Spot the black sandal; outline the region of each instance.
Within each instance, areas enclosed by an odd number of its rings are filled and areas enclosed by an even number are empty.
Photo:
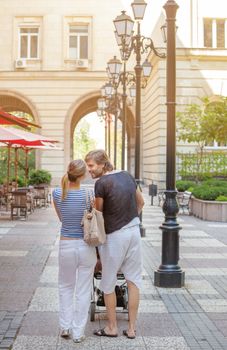
[[[105,328],[101,328],[103,329],[96,330],[92,333],[97,336],[113,337],[117,337],[119,335],[117,334],[110,334],[106,333]]]
[[[123,330],[123,335],[125,336],[129,339],[134,339],[136,338],[135,334],[134,336],[130,336],[128,335],[128,331],[127,330]]]

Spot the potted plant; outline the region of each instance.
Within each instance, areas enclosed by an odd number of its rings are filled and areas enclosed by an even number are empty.
[[[221,180],[209,180],[202,183],[192,190],[193,196],[191,200],[191,211],[193,215],[204,220],[216,221],[227,222],[227,181]]]
[[[36,170],[32,170],[29,177],[29,185],[35,186],[34,187],[35,193],[34,198],[35,202],[35,206],[42,206],[46,207],[50,201],[49,195],[49,191],[48,186],[50,185],[52,177],[49,171],[43,169],[40,169]]]
[[[43,169],[40,169],[36,170],[32,170],[29,177],[29,185],[41,186],[46,185],[50,185],[52,177],[49,171]]]

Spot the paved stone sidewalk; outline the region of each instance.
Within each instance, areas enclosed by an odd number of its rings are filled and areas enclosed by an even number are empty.
[[[137,336],[135,340],[129,340],[121,335],[127,324],[127,315],[119,312],[119,338],[94,337],[92,333],[94,329],[101,327],[105,324],[106,313],[96,314],[95,322],[88,322],[86,333],[87,339],[81,344],[75,344],[70,340],[64,340],[59,337],[58,330],[58,316],[57,265],[58,244],[57,233],[59,226],[52,208],[40,209],[30,216],[27,222],[0,220],[0,349],[27,350],[39,350],[104,349],[166,350],[211,349],[218,350],[227,348],[227,223],[204,222],[193,217],[185,215],[179,215],[179,222],[183,228],[181,232],[180,263],[186,274],[186,283],[184,288],[178,289],[165,289],[153,287],[154,270],[160,265],[161,233],[159,227],[163,220],[163,213],[158,206],[151,206],[145,189],[146,206],[143,213],[143,221],[146,228],[146,236],[143,240],[144,280],[138,317]]]

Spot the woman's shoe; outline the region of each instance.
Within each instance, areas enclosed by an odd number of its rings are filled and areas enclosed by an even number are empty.
[[[76,343],[80,343],[84,341],[85,340],[85,336],[84,335],[78,338],[73,338],[73,341]]]
[[[60,335],[62,338],[69,338],[70,336],[70,330],[68,329],[62,329]]]

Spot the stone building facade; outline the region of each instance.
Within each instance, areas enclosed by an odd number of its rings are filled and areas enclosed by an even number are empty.
[[[100,86],[107,81],[106,62],[114,55],[120,56],[114,36],[113,20],[124,7],[125,2],[118,0],[98,0],[99,6],[95,0],[78,1],[72,0],[28,0],[21,0],[19,6],[15,0],[0,0],[0,50],[1,54],[0,67],[0,105],[7,111],[22,111],[31,114],[36,122],[42,126],[41,133],[58,140],[63,150],[53,151],[37,151],[37,166],[51,171],[54,183],[58,183],[72,155],[73,132],[79,120],[89,113],[97,110],[97,100],[100,96]],[[215,6],[209,7],[206,0],[184,0],[177,13],[177,103],[179,109],[192,102],[198,102],[199,97],[208,96],[227,95],[227,19],[223,17],[225,5],[222,0],[216,0]],[[164,60],[151,55],[150,59],[153,66],[153,71],[146,88],[142,92],[141,178],[148,184],[152,180],[164,187],[165,175],[166,116],[166,66]],[[135,123],[134,106],[129,106],[127,112],[128,156],[129,170],[133,172],[133,160],[135,137]],[[166,21],[162,7],[166,1],[157,0],[155,6],[160,9],[153,30],[152,37],[156,46],[165,49],[160,32],[160,26]],[[129,63],[131,70],[135,62],[132,58]],[[178,145],[184,149],[189,146]]]

